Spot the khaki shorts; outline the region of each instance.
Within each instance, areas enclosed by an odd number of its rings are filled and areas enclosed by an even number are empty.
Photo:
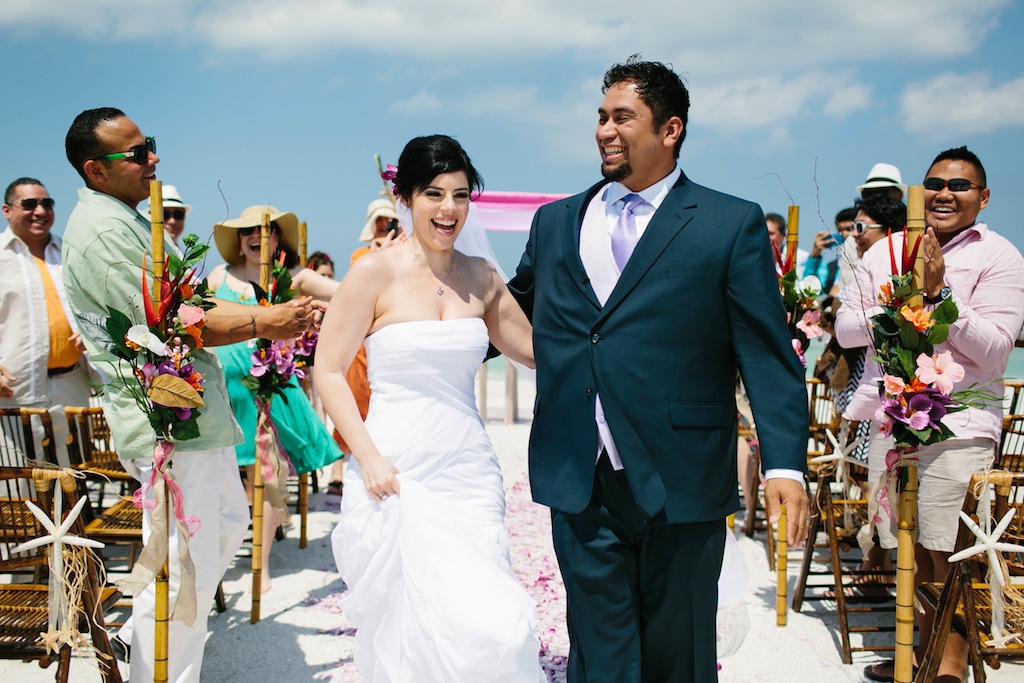
[[[950,552],[954,550],[959,524],[959,516],[972,474],[986,470],[993,464],[996,444],[991,439],[976,438],[972,439],[956,439],[922,448],[918,453],[918,478],[919,484],[917,526],[917,542],[928,550]],[[873,485],[884,475],[886,454],[893,446],[893,439],[878,434],[872,439],[868,455],[869,479]],[[876,527],[881,545],[885,548],[895,548],[897,544],[897,521],[890,518],[881,505],[877,512],[881,519]]]

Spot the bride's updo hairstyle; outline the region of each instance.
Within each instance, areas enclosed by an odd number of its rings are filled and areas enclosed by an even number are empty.
[[[470,189],[474,195],[483,189],[483,181],[464,150],[458,142],[449,136],[441,135],[431,135],[412,139],[407,143],[400,156],[398,166],[398,173],[394,180],[396,192],[407,204],[411,202],[412,196],[428,187],[438,175],[463,171],[467,177]]]

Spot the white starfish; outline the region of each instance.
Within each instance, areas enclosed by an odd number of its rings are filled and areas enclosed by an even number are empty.
[[[1000,542],[999,539],[1008,527],[1016,511],[1011,507],[1000,521],[994,530],[989,533],[984,530],[961,510],[960,514],[961,518],[978,539],[978,543],[950,556],[949,562],[956,562],[983,553],[987,554],[992,576],[1001,589],[1006,584],[1003,574],[999,560],[998,552],[1015,552],[1024,553],[1024,546]]]
[[[46,544],[52,543],[54,547],[54,555],[61,556],[62,550],[62,544],[67,544],[97,548],[103,548],[104,544],[95,540],[67,534],[87,501],[83,496],[58,527],[46,514],[30,501],[23,501],[44,528],[48,534],[21,544],[12,549],[13,553],[28,551]],[[61,495],[59,482],[56,487],[57,491],[54,497],[54,518],[59,520],[62,513],[62,493]]]
[[[984,645],[987,647],[993,647],[1004,648],[1011,643],[1015,641],[1019,641],[1023,638],[1021,633],[1004,633],[1002,636],[984,641]]]
[[[810,459],[809,463],[822,464],[833,462],[842,463],[843,466],[837,467],[836,481],[839,485],[845,480],[846,464],[852,464],[864,466],[863,462],[849,456],[861,443],[865,441],[866,437],[861,437],[849,443],[848,434],[844,434],[841,442],[827,427],[825,431],[826,436],[833,445],[833,452]]]

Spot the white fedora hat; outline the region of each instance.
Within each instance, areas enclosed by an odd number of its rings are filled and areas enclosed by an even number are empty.
[[[907,193],[907,187],[902,181],[901,174],[898,168],[894,165],[886,163],[876,163],[871,169],[864,184],[856,187],[857,193],[863,193],[863,190],[891,188],[899,188],[904,195]]]
[[[367,209],[367,218],[365,223],[359,236],[359,241],[364,242],[370,242],[376,237],[376,219],[382,216],[391,219],[397,218],[394,205],[390,199],[382,198],[370,202]]]

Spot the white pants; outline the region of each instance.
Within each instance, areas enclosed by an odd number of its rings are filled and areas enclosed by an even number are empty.
[[[217,587],[239,548],[249,524],[248,504],[240,478],[234,448],[223,448],[206,451],[175,451],[171,469],[184,494],[184,514],[198,517],[201,523],[199,531],[190,539],[189,548],[196,572],[197,612],[194,626],[188,627],[178,621],[169,621],[169,682],[182,683],[199,681],[207,632],[207,619]],[[154,651],[155,582],[133,599],[132,614],[118,634],[131,648],[130,683],[150,683],[153,679]],[[180,581],[178,558],[178,534],[170,542],[169,608],[173,612]],[[153,465],[151,458],[122,461],[129,473],[142,482],[147,482]],[[151,531],[151,510],[144,514],[143,537],[146,541]]]
[[[92,390],[87,381],[87,375],[83,370],[84,360],[76,369],[67,373],[47,378],[46,394],[51,397],[53,404],[35,403],[17,404],[8,399],[0,399],[0,407],[49,408],[53,427],[54,445],[58,464],[62,467],[68,467],[70,462],[67,445],[70,434],[63,406],[88,406]],[[32,421],[36,459],[41,460],[45,459],[41,444],[44,436],[43,424],[34,417]],[[4,462],[25,464],[24,454],[5,454]],[[0,447],[13,450],[13,444],[3,443]]]

